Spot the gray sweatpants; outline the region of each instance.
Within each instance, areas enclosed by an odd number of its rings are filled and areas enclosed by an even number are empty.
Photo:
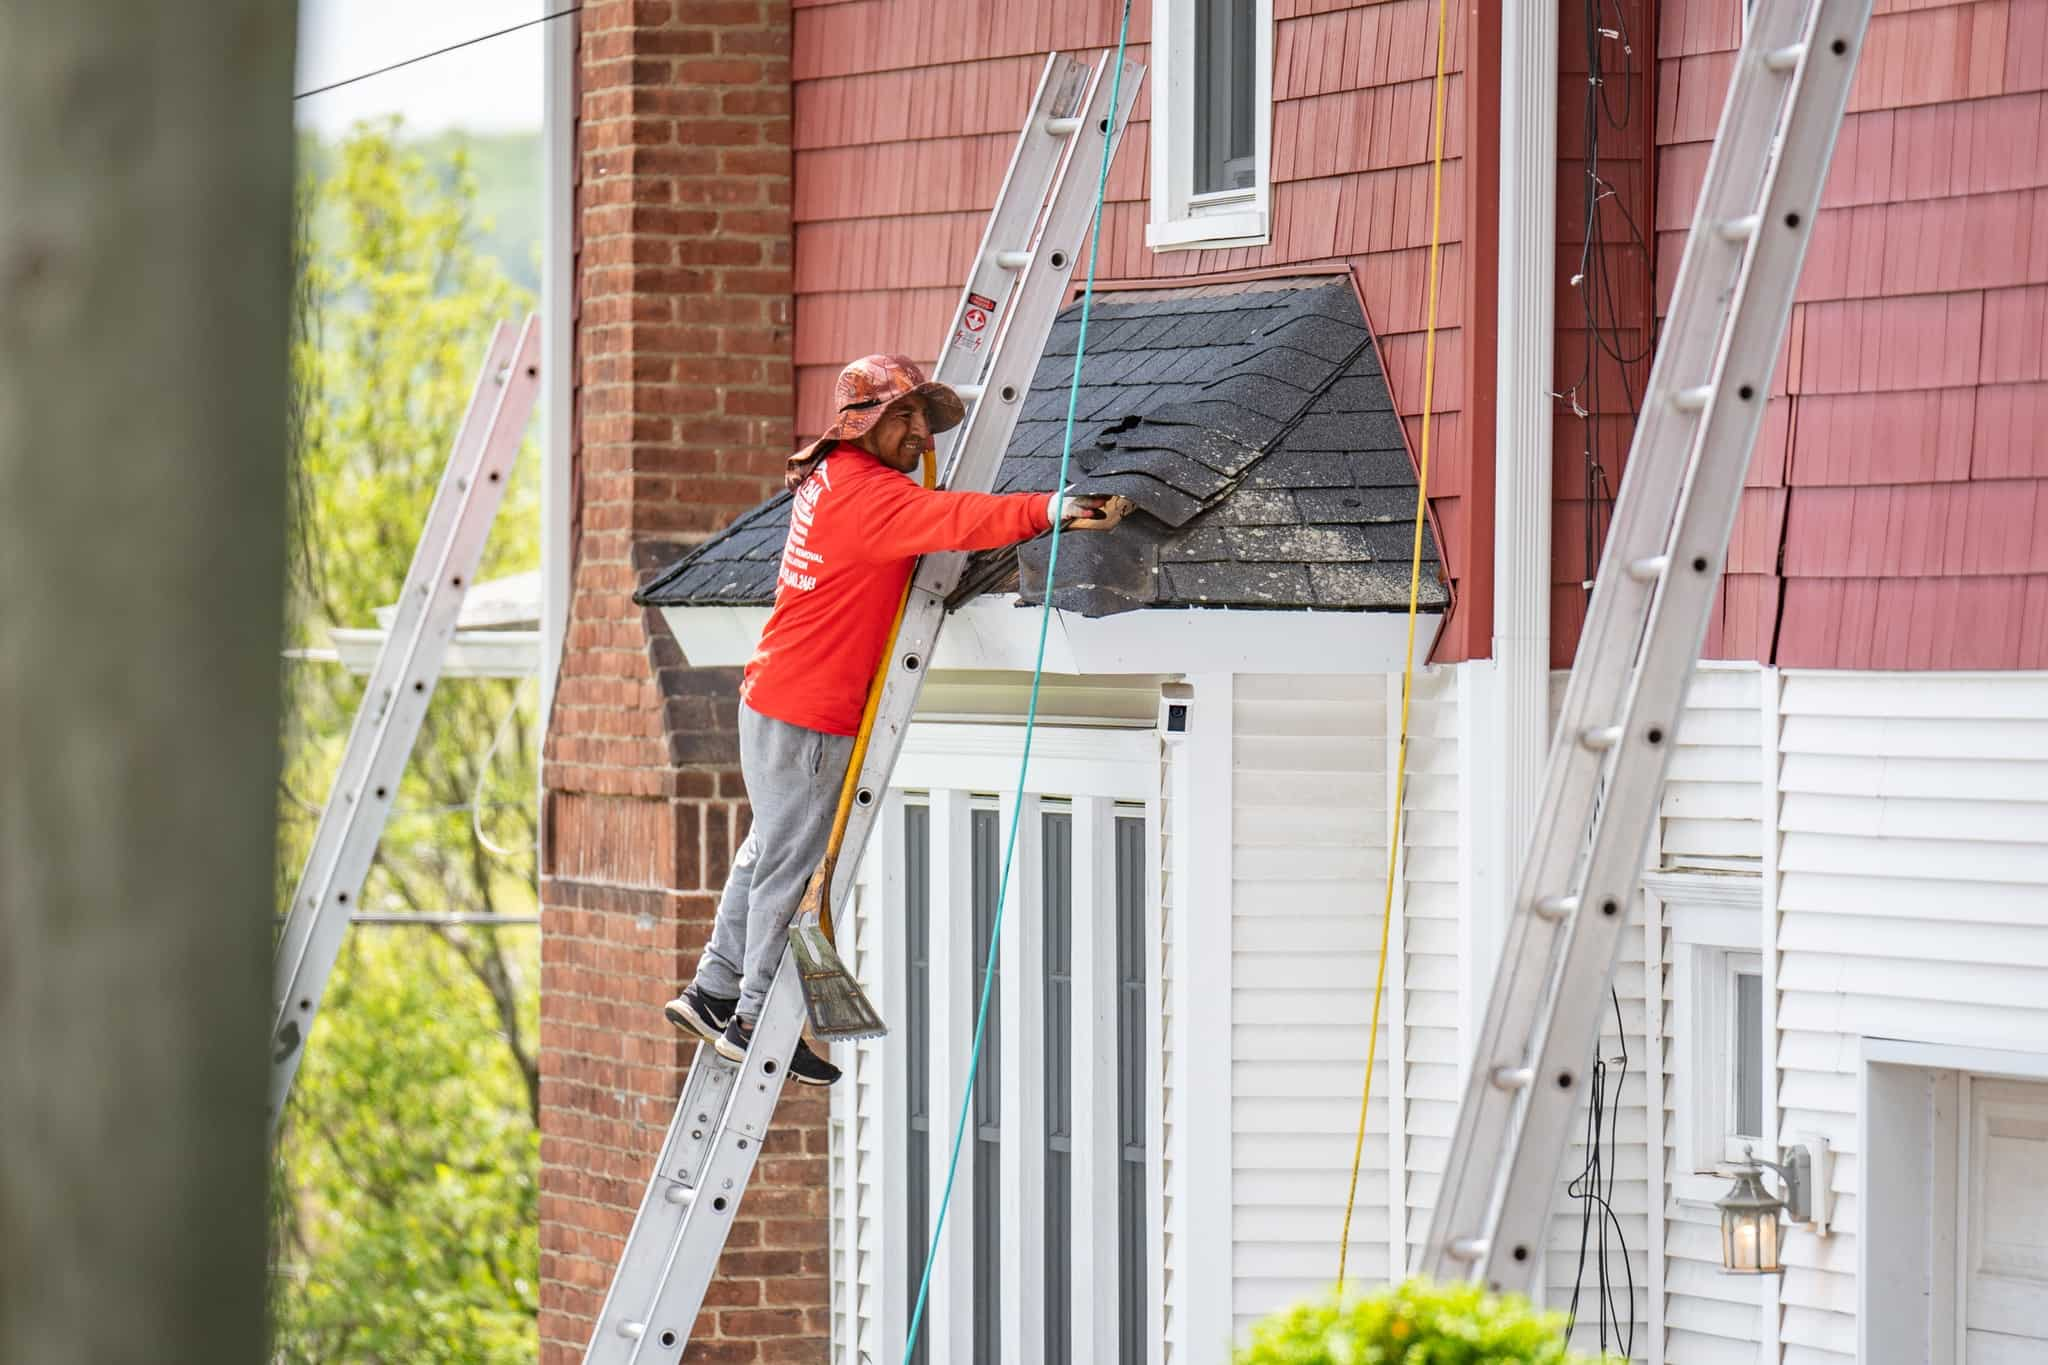
[[[739,997],[738,1016],[749,1021],[757,1019],[784,951],[789,925],[811,876],[825,853],[854,739],[812,731],[761,714],[742,703],[739,709],[740,764],[753,815],[752,830],[736,854],[720,901],[713,933],[699,964],[695,984],[701,992],[721,998]]]

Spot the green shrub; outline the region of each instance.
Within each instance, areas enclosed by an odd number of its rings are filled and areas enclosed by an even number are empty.
[[[1539,1312],[1518,1296],[1493,1296],[1468,1283],[1439,1285],[1414,1280],[1366,1295],[1334,1294],[1271,1315],[1254,1325],[1251,1345],[1234,1356],[1236,1365],[1566,1365],[1591,1360],[1566,1350],[1563,1314]]]

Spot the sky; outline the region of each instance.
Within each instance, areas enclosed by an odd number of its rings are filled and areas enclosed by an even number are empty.
[[[542,119],[543,25],[534,26],[295,102],[299,125],[326,134],[340,133],[356,120],[398,113],[412,130],[426,133],[456,126],[475,132],[538,130]],[[569,7],[573,0],[300,0],[299,47],[295,91],[305,91]]]

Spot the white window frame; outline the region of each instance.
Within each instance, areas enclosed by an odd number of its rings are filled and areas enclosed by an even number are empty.
[[[1196,0],[1153,0],[1151,57],[1153,77],[1150,129],[1151,205],[1145,241],[1152,250],[1231,248],[1264,245],[1271,241],[1271,149],[1274,28],[1272,0],[1255,0],[1253,61],[1255,172],[1251,188],[1196,195],[1194,191],[1196,61]]]
[[[1760,976],[1766,991],[1762,1004],[1763,1127],[1771,1123],[1772,1019],[1761,937],[1761,889],[1758,878],[1655,874],[1644,879],[1653,923],[1661,922],[1671,937],[1672,1037],[1669,1065],[1675,1153],[1672,1196],[1683,1204],[1709,1205],[1726,1193],[1732,1164],[1742,1159],[1745,1144],[1768,1158],[1773,1149],[1772,1134],[1739,1135],[1734,1132],[1735,1091],[1739,1075],[1735,1057],[1734,976],[1739,972]]]
[[[1073,1020],[1071,1210],[1074,1248],[1071,1359],[1116,1360],[1119,1305],[1098,1286],[1117,1282],[1115,820],[1142,814],[1147,824],[1146,920],[1156,930],[1159,912],[1158,823],[1158,738],[1152,730],[1038,728],[1001,939],[1001,1214],[1004,1238],[1002,1335],[1005,1360],[1044,1358],[1043,1237],[1043,947],[1039,914],[1042,815],[1052,809],[1072,815],[1072,961]],[[995,805],[1004,839],[1017,810],[1014,786],[990,799],[990,774],[1014,773],[1021,755],[1021,726],[924,723],[913,725],[905,741],[869,860],[882,872],[882,994],[886,1010],[904,1009],[906,936],[900,879],[889,874],[901,862],[902,810],[907,798],[931,808],[932,980],[945,985],[930,1008],[934,1129],[927,1154],[934,1210],[944,1180],[966,1063],[965,1033],[977,1002],[971,990],[967,834],[970,810]],[[972,1358],[972,1152],[962,1151],[946,1239],[921,1328],[931,1361]],[[898,1194],[883,1193],[884,1246],[876,1279],[884,1352],[900,1357],[908,1314],[902,1307],[922,1267],[908,1263],[909,1235]],[[900,1034],[858,1045],[882,1058],[884,1171],[902,1172],[907,1138],[895,1121],[908,1071]],[[1163,1153],[1157,1142],[1164,1093],[1160,1076],[1146,1076],[1146,1187],[1155,1190],[1163,1177]],[[1147,1210],[1147,1279],[1155,1284],[1162,1273],[1164,1242]],[[1156,1353],[1159,1328],[1147,1297],[1147,1332]],[[834,1275],[834,1321],[849,1280]],[[1148,980],[1148,1019],[1156,1014],[1158,979]]]

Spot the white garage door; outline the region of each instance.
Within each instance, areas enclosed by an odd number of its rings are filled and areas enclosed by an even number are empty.
[[[2041,1365],[2048,1360],[2048,1084],[1972,1079],[1966,1081],[1968,1127],[1960,1146],[1963,1199],[1958,1243],[1965,1251],[1959,1298],[1964,1306],[1961,1357],[1964,1365]]]

